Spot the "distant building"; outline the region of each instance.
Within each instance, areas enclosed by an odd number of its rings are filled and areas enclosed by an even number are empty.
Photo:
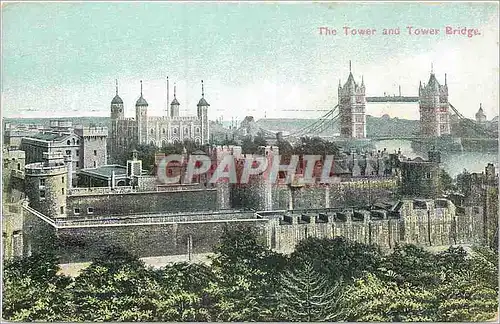
[[[475,115],[475,118],[477,122],[482,123],[486,122],[486,116],[482,108],[482,104],[480,104],[480,107],[478,111]]]
[[[148,115],[148,104],[142,93],[142,80],[140,96],[135,105],[135,118],[125,118],[123,101],[118,94],[118,85],[116,88],[116,94],[111,103],[111,128],[109,144],[109,154],[112,161],[119,162],[123,156],[127,156],[129,151],[138,145],[145,144],[154,145],[158,147],[166,146],[168,144],[190,140],[198,144],[205,144],[209,142],[209,131],[208,110],[209,104],[204,97],[204,89],[202,80],[202,96],[197,105],[197,116],[180,116],[179,112],[180,104],[176,96],[176,88],[174,85],[174,98],[170,105],[170,109],[166,111],[164,116],[158,116],[154,117]],[[167,103],[169,95],[168,77],[167,80]]]
[[[107,141],[108,131],[107,127],[97,126],[73,128],[71,121],[56,121],[51,121],[51,127],[40,132],[34,133],[22,138],[20,146],[21,150],[25,151],[26,157],[26,163],[40,162],[44,161],[44,153],[48,153],[59,152],[69,157],[72,163],[72,169],[75,171],[82,168],[96,167],[107,164]]]
[[[426,137],[439,137],[444,135],[448,135],[451,133],[449,108],[450,105],[448,101],[448,88],[445,74],[445,85],[440,85],[436,78],[432,70],[428,83],[423,85],[420,82],[419,91],[420,123],[421,136]]]
[[[338,94],[341,130],[340,131],[341,137],[348,138],[366,138],[366,115],[365,117],[366,106],[365,87],[363,78],[360,85],[355,82],[351,70],[348,77],[348,79],[342,88],[341,84],[339,79]]]
[[[439,166],[440,160],[440,153],[432,150],[429,154],[429,160],[424,160],[419,157],[412,159],[404,160],[400,162],[401,172],[401,191],[403,196],[410,197],[435,198],[439,196],[441,192],[440,181],[440,170]]]

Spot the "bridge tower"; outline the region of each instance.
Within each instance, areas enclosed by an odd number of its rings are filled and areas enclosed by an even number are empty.
[[[365,117],[366,106],[365,87],[363,77],[360,86],[355,81],[351,69],[351,62],[349,62],[349,76],[343,88],[339,79],[338,96],[338,100],[341,124],[341,137],[348,138],[366,138],[366,115]]]
[[[420,81],[419,92],[420,126],[420,132],[422,137],[439,137],[443,135],[449,135],[451,131],[450,123],[450,119],[447,82],[445,73],[445,85],[440,85],[436,78],[434,73],[431,68],[431,73],[428,83],[423,85]]]

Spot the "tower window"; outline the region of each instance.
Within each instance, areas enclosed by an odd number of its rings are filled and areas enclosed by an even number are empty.
[[[199,133],[200,132],[200,128],[198,126],[196,129],[196,133]]]
[[[64,206],[61,206],[60,209],[60,214],[63,214],[64,212]]]
[[[96,168],[96,161],[93,161],[93,167]]]
[[[76,155],[78,158],[79,154],[79,150],[76,150]]]
[[[65,183],[65,178],[63,175],[61,179],[63,184]]]
[[[17,163],[17,170],[20,170],[21,168],[21,164],[19,163]]]
[[[65,193],[65,191],[63,187],[61,190],[62,195],[66,194]]]
[[[79,215],[80,213],[80,208],[74,208],[74,213],[75,215]]]
[[[66,150],[66,155],[72,156],[71,155],[71,150]]]
[[[89,214],[93,214],[94,212],[94,208],[92,207],[88,207],[87,210],[88,215]]]
[[[45,199],[45,190],[40,190],[39,195],[40,195],[40,199]]]
[[[94,156],[97,156],[97,150],[94,150]]]
[[[44,187],[46,184],[46,179],[42,178],[40,178],[39,181],[39,186]]]
[[[67,140],[67,145],[71,145],[71,144],[70,140]]]
[[[151,129],[150,133],[153,134],[154,134],[154,129]]]
[[[162,133],[165,134],[166,132],[166,131],[163,127]]]

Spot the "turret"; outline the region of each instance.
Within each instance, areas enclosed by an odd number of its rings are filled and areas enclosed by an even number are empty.
[[[180,104],[176,98],[176,86],[174,83],[174,98],[172,102],[171,101],[170,116],[173,117],[179,117],[179,108]]]
[[[138,130],[139,143],[143,144],[147,143],[147,117],[148,104],[144,97],[143,98],[143,94],[142,79],[140,82],[140,96],[136,103],[136,118]]]
[[[120,119],[124,118],[124,107],[123,102],[119,95],[118,94],[118,82],[119,81],[115,80],[116,84],[116,94],[114,98],[112,99],[111,104],[111,119]]]
[[[208,108],[210,105],[206,100],[204,97],[204,87],[203,80],[201,80],[202,94],[202,96],[197,105],[197,115],[201,122],[201,132],[202,130],[201,139],[201,144],[205,144],[209,142],[209,131],[208,112]]]
[[[480,107],[478,111],[475,115],[475,117],[476,121],[480,123],[484,123],[486,120],[486,116],[482,108],[482,104],[480,102]]]
[[[435,75],[432,67],[428,83],[423,85],[420,82],[419,89],[420,124],[421,131],[421,135],[425,137],[437,137],[450,134],[451,129],[450,124],[448,93],[447,81],[445,76],[445,85],[440,85]]]
[[[360,86],[355,82],[354,77],[351,71],[351,62],[349,62],[349,75],[347,80],[343,87],[339,83],[338,94],[339,106],[341,125],[341,136],[347,138],[366,138],[366,125],[365,108],[366,104],[364,79],[363,78]]]

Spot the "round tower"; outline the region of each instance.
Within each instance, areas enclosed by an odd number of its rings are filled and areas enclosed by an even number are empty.
[[[30,163],[25,166],[25,175],[26,193],[29,200],[29,206],[43,214],[51,218],[66,217],[66,199],[69,186],[67,182],[72,180],[67,178],[72,169],[68,170],[71,166],[71,162],[65,163],[64,157],[62,152],[43,152],[43,162]]]
[[[210,105],[206,100],[204,97],[204,87],[203,80],[201,80],[202,94],[202,96],[197,105],[197,114],[199,119],[201,123],[201,129],[202,133],[201,140],[201,144],[205,144],[209,143],[209,129],[208,112],[208,108]]]

